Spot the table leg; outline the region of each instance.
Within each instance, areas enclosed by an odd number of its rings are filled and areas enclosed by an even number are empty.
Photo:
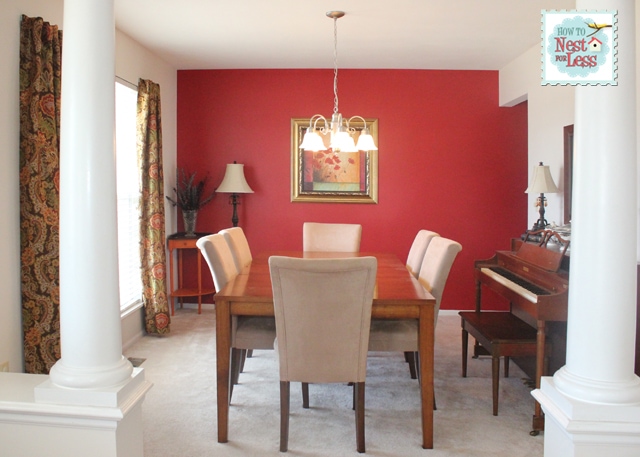
[[[182,289],[183,287],[183,250],[179,248],[178,253],[178,288]],[[184,307],[183,306],[183,297],[179,297],[178,300],[179,300],[180,308]]]
[[[536,363],[536,376],[535,383],[538,390],[540,387],[541,377],[545,375],[545,362],[546,350],[545,346],[546,342],[546,334],[545,321],[537,321],[537,332]],[[536,436],[540,431],[544,430],[544,415],[540,403],[535,401],[534,415],[532,421],[532,430],[530,434]]]
[[[419,367],[420,371],[419,382],[420,380],[422,425],[423,443],[422,447],[425,449],[433,449],[433,418],[434,396],[434,342],[435,338],[434,311],[434,305],[420,307],[419,330],[419,354],[420,362]]]
[[[196,252],[197,258],[197,265],[198,271],[197,275],[198,285],[198,314],[201,314],[202,302],[202,288],[201,261],[202,257],[199,251],[197,254]]]
[[[228,300],[216,299],[216,360],[217,382],[217,407],[218,429],[218,443],[226,443],[228,439],[229,392],[229,381],[230,377],[229,368],[230,364],[231,326],[229,303]]]
[[[174,271],[173,250],[174,249],[170,249],[169,251],[170,265],[170,292],[169,296],[171,303],[171,315],[173,316],[175,313],[174,302],[174,298],[173,294],[174,290],[174,280],[173,275]]]

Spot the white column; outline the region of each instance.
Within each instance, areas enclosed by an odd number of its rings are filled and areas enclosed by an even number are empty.
[[[620,9],[618,16],[618,86],[577,86],[576,91],[574,178],[572,213],[572,239],[569,301],[567,364],[554,376],[556,387],[567,396],[592,402],[621,404],[640,400],[640,381],[634,374],[636,295],[636,184],[637,174],[636,145],[636,113],[634,23],[635,17],[634,0],[609,0],[577,5],[579,9]]]
[[[60,267],[61,359],[51,368],[50,379],[55,386],[84,389],[106,387],[124,382],[132,374],[132,366],[122,354],[117,253],[116,191],[114,143],[115,89],[115,25],[113,0],[66,0],[64,5],[61,125]]]
[[[16,400],[0,402],[0,412],[5,426],[0,449],[2,455],[46,455],[52,457],[86,456],[105,457],[143,457],[142,402],[151,385],[145,378],[143,368],[134,368],[122,355],[117,262],[116,183],[114,156],[114,103],[115,33],[113,0],[66,0],[64,4],[61,135],[60,305],[62,358],[53,366],[49,376],[16,374],[7,378],[6,386]]]
[[[634,0],[577,0],[577,10],[618,10],[617,86],[580,86],[576,87],[571,252],[571,260],[566,365],[551,378],[543,378],[541,390],[533,392],[546,412],[545,435],[545,456],[593,456],[607,454],[619,456],[640,455],[640,380],[634,373],[636,297],[636,226],[637,196],[635,38],[635,13]]]

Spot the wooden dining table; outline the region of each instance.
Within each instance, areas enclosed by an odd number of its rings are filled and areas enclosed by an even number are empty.
[[[383,319],[417,319],[419,324],[419,378],[421,398],[422,448],[433,449],[434,361],[434,316],[435,298],[422,287],[416,278],[411,275],[404,264],[396,255],[385,253],[305,252],[300,251],[275,251],[261,253],[253,258],[252,263],[215,295],[216,323],[216,352],[218,443],[228,442],[230,371],[231,319],[233,315],[266,316],[274,316],[272,290],[268,262],[269,257],[276,255],[303,258],[335,258],[373,256],[377,258],[378,264],[377,275],[372,308],[372,318]]]

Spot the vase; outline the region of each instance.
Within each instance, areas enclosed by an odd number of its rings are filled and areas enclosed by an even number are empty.
[[[182,212],[185,232],[186,236],[195,237],[195,231],[197,216],[197,210],[183,210]]]

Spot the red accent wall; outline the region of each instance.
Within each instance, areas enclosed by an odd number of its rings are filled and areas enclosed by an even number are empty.
[[[329,118],[333,110],[333,70],[317,70],[184,70],[178,72],[177,165],[210,176],[209,189],[215,188],[222,180],[226,164],[235,161],[245,164],[245,175],[255,194],[242,195],[239,218],[254,253],[269,249],[301,249],[303,221],[357,223],[363,224],[361,251],[391,251],[404,260],[417,231],[425,227],[462,244],[463,248],[452,269],[442,303],[442,309],[473,309],[475,299],[474,260],[491,257],[497,249],[508,249],[510,238],[519,236],[527,227],[527,115],[526,102],[511,108],[498,107],[498,71],[339,70],[339,109],[344,116],[357,115],[379,119],[379,204],[291,203],[291,117],[312,117],[317,112]],[[231,225],[232,209],[225,194],[219,194],[198,215],[197,231],[217,231]]]

